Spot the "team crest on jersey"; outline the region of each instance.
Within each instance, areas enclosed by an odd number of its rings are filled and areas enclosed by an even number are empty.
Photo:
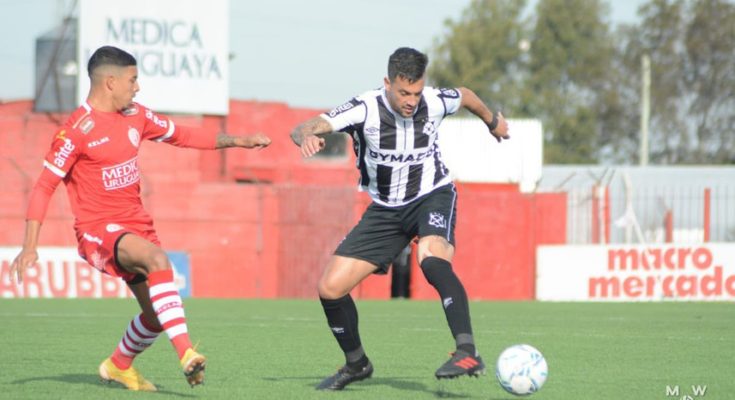
[[[428,224],[435,227],[440,228],[446,228],[446,220],[443,214],[436,212],[431,212],[429,215],[429,219]]]
[[[137,148],[139,146],[140,142],[140,134],[137,129],[133,127],[129,127],[128,134],[129,139],[133,146]]]
[[[80,122],[79,127],[80,131],[84,134],[86,134],[90,132],[93,128],[95,124],[91,117],[86,117]]]
[[[441,88],[439,89],[440,93],[440,97],[449,98],[459,98],[460,96],[459,92],[455,89],[451,88]]]
[[[434,124],[434,121],[426,121],[424,125],[423,130],[422,132],[427,135],[434,135],[436,131],[436,128]]]
[[[330,111],[327,115],[331,118],[333,118],[340,114],[345,112],[353,108],[359,104],[358,100],[353,99],[337,107]]]
[[[55,139],[64,140],[66,140],[66,131],[67,130],[63,129],[56,134]]]
[[[125,116],[133,116],[138,114],[139,110],[138,106],[136,105],[132,105],[127,108],[123,109],[122,114]]]

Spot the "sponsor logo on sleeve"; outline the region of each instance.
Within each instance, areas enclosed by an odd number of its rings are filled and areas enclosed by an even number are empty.
[[[54,154],[54,158],[53,162],[56,167],[62,168],[75,148],[75,146],[69,138],[63,137],[64,130],[60,134],[63,138],[64,143]],[[59,138],[59,135],[56,136]]]
[[[340,114],[345,112],[353,108],[360,103],[357,100],[353,99],[333,109],[326,114],[331,118],[333,118]]]
[[[92,130],[95,124],[91,117],[87,117],[81,121],[79,125],[79,128],[82,133],[86,135],[87,134]]]
[[[440,95],[438,96],[445,98],[459,98],[460,96],[459,92],[455,89],[451,88],[440,88],[439,91],[440,91]]]
[[[167,128],[168,126],[168,120],[166,119],[162,119],[160,118],[150,110],[146,110],[145,114],[146,118],[152,121],[153,123],[162,128]]]

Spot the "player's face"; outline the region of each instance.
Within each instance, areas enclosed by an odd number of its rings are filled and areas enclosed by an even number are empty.
[[[424,77],[412,83],[403,77],[397,76],[392,83],[388,78],[384,78],[387,98],[392,109],[399,112],[405,118],[411,117],[414,113],[420,101],[424,87]]]
[[[136,66],[121,67],[119,71],[115,76],[113,94],[116,108],[119,110],[126,108],[131,105],[133,99],[140,88],[137,80],[138,76],[138,70]]]

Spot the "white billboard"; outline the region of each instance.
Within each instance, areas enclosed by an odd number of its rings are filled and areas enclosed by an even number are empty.
[[[672,244],[643,246],[615,245],[539,246],[537,252],[536,296],[537,300],[564,301],[651,301],[670,300],[735,301],[735,243],[708,243],[699,245],[685,244]]]
[[[15,283],[11,277],[10,266],[15,257],[19,254],[21,246],[0,246],[0,298],[120,298],[133,296],[122,279],[98,271],[79,256],[77,248],[69,247],[42,246],[38,248],[39,260],[37,264],[26,268],[22,283]],[[189,297],[191,293],[191,270],[187,253],[178,251],[167,252],[174,274],[174,282],[182,297]]]
[[[500,143],[489,133],[485,124],[478,118],[449,118],[444,120],[440,126],[439,146],[442,156],[454,179],[464,182],[502,183],[517,183],[522,192],[533,192],[541,178],[543,151],[542,124],[537,120],[508,120],[510,139]]]
[[[88,298],[133,297],[126,285],[121,279],[101,273],[92,267],[78,255],[76,247],[38,247],[39,263],[26,269],[22,283],[16,284],[11,280],[10,265],[19,252],[21,247],[0,247],[0,298]]]
[[[86,68],[90,56],[99,46],[110,45],[121,48],[135,56],[138,63],[140,90],[136,97],[136,101],[158,112],[225,115],[229,112],[229,0],[211,0],[204,2],[196,0],[132,0],[121,2],[82,0],[80,4],[78,43],[78,100],[80,104],[86,99],[89,89],[89,80]]]

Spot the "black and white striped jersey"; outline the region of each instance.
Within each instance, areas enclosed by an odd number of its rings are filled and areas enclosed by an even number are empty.
[[[461,103],[460,90],[425,87],[413,117],[405,118],[391,109],[384,88],[369,91],[320,116],[330,123],[334,131],[344,132],[352,135],[354,148],[357,159],[357,167],[360,171],[360,188],[367,191],[375,203],[390,207],[404,205],[451,181],[448,170],[442,161],[437,141],[439,125],[445,117],[458,111]]]

